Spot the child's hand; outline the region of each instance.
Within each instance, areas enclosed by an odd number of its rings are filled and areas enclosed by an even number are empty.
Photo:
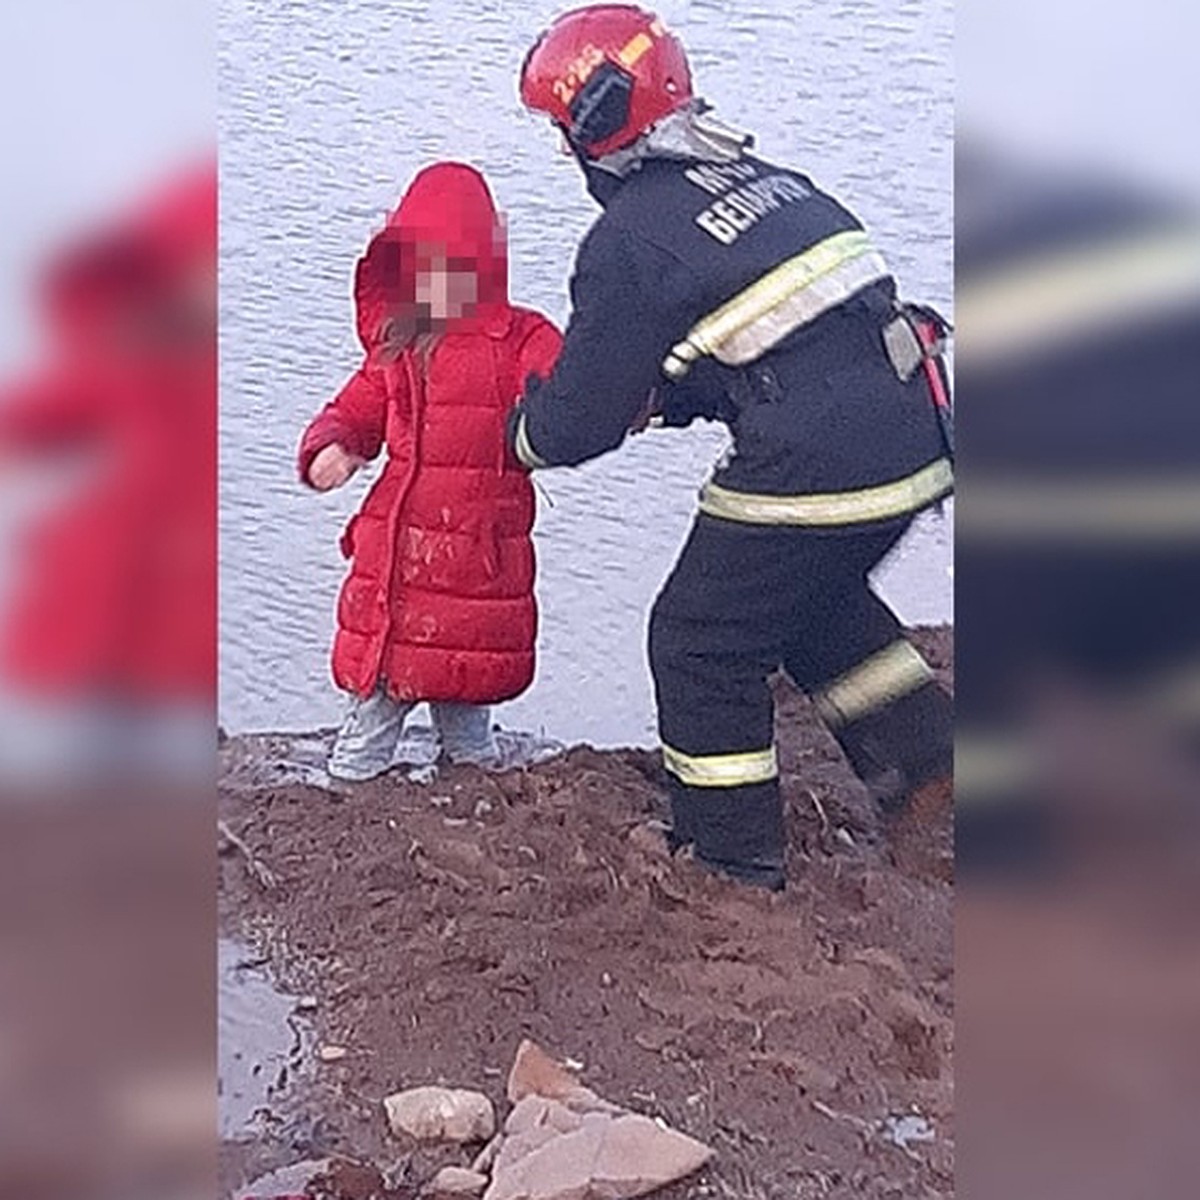
[[[325,447],[314,458],[308,472],[309,483],[318,491],[328,491],[341,486],[348,481],[365,460],[344,450],[341,446],[335,443]]]

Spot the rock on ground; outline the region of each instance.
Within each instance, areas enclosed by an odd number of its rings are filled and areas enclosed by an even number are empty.
[[[435,1195],[454,1196],[480,1196],[488,1186],[487,1176],[470,1169],[454,1167],[445,1167],[437,1174],[432,1182],[430,1191]]]
[[[491,1100],[480,1092],[439,1087],[419,1087],[388,1096],[383,1102],[390,1129],[397,1136],[409,1136],[418,1141],[447,1141],[459,1143],[483,1142],[489,1140],[495,1132],[495,1115]]]
[[[696,1172],[714,1157],[713,1149],[660,1123],[607,1102],[577,1082],[572,1074],[533,1043],[526,1040],[520,1047],[508,1085],[509,1096],[518,1100],[505,1125],[503,1138],[494,1161],[492,1182],[484,1200],[629,1200],[678,1181]]]
[[[782,683],[777,690],[779,755],[788,834],[788,890],[772,897],[724,883],[665,853],[666,784],[659,756],[649,751],[576,748],[553,762],[496,776],[470,767],[446,767],[433,793],[395,776],[363,785],[353,800],[274,769],[295,754],[295,735],[233,736],[221,750],[220,816],[279,883],[265,891],[248,872],[242,854],[219,858],[222,929],[270,952],[284,990],[318,998],[309,1020],[315,1044],[350,1045],[351,1055],[313,1070],[278,1102],[255,1142],[223,1145],[221,1200],[242,1200],[249,1179],[285,1162],[343,1152],[392,1168],[398,1148],[378,1101],[398,1086],[452,1081],[482,1088],[497,1105],[505,1101],[505,1077],[524,1038],[567,1051],[588,1064],[587,1082],[612,1102],[666,1120],[719,1150],[712,1164],[668,1193],[665,1200],[766,1200],[850,1196],[858,1200],[949,1200],[954,1196],[952,808],[947,797],[895,822],[878,814],[806,699]],[[422,1142],[402,1147],[406,1173],[392,1181],[393,1196],[413,1200],[443,1166],[466,1164],[453,1143]],[[953,637],[947,629],[914,635],[941,679],[950,682]],[[936,1136],[901,1148],[883,1133],[889,1115],[921,1116]],[[362,1200],[370,1191],[328,1187],[335,1200]]]

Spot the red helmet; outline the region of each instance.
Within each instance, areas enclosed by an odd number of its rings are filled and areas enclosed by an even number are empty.
[[[561,127],[572,144],[589,157],[598,158],[628,145],[665,117],[688,104],[693,96],[689,65],[682,43],[652,14],[632,5],[599,4],[573,10],[557,18],[532,47],[523,64],[520,80],[520,97],[527,108],[546,113]]]

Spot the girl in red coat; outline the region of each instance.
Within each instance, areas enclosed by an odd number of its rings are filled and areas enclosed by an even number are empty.
[[[330,757],[330,774],[345,779],[369,779],[391,766],[406,716],[420,702],[430,702],[443,750],[451,760],[486,762],[494,758],[489,705],[518,696],[533,680],[536,629],[533,491],[526,473],[506,450],[505,421],[529,374],[549,375],[562,340],[549,320],[508,302],[503,228],[482,175],[466,165],[442,162],[419,172],[383,231],[372,239],[355,272],[357,327],[366,361],[304,432],[299,457],[300,478],[321,492],[341,485],[386,445],[387,464],[340,540],[351,567],[339,597],[332,663],[334,680],[353,700]]]

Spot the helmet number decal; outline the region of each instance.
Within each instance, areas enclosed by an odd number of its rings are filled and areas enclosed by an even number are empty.
[[[565,105],[569,105],[606,57],[605,52],[590,42],[567,67],[562,77],[554,81],[553,93]],[[659,22],[651,26],[651,33],[639,32],[615,55],[616,61],[627,70],[632,69],[652,46],[655,37],[661,36],[663,29]]]
[[[605,58],[603,51],[593,44],[589,44],[581,52],[567,67],[562,77],[553,82],[553,93],[565,105],[570,105],[581,88],[588,80]]]

